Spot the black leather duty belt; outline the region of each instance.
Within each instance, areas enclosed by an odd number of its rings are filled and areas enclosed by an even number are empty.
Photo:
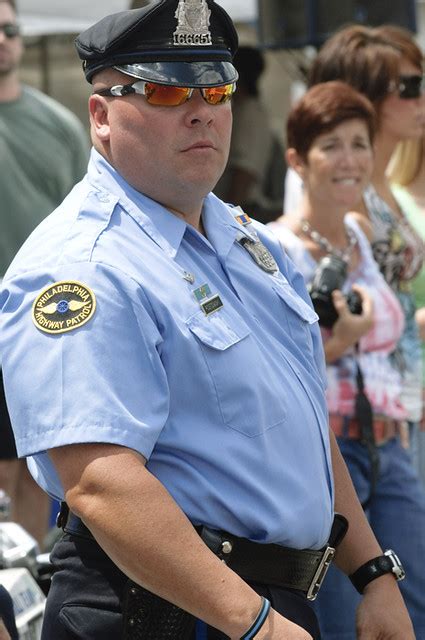
[[[312,600],[316,598],[336,551],[336,547],[342,540],[348,528],[347,520],[343,516],[336,514],[328,544],[320,550],[299,550],[275,544],[261,544],[220,531],[213,530],[206,527],[195,527],[198,533],[209,548],[236,573],[246,581],[255,582],[302,591],[306,595],[307,599]],[[58,525],[67,533],[89,539],[94,539],[90,531],[84,524],[81,519],[71,512],[67,513],[63,506],[58,517]]]

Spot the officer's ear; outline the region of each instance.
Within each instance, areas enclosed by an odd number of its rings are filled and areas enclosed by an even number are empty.
[[[91,129],[98,139],[104,142],[108,141],[110,136],[109,115],[109,107],[108,100],[103,96],[96,94],[90,96],[88,104],[90,117]]]
[[[306,166],[306,162],[304,158],[297,152],[295,148],[288,148],[285,153],[287,165],[289,166],[299,175],[301,179],[304,179]]]

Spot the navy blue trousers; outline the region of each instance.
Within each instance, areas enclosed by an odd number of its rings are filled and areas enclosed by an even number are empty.
[[[118,640],[123,637],[122,601],[129,580],[112,562],[95,541],[66,533],[56,544],[51,557],[55,570],[47,602],[42,634],[42,640]],[[314,640],[320,640],[320,633],[316,616],[303,594],[299,592],[252,583],[252,587],[261,595],[268,597],[276,610],[286,617],[309,631]],[[199,622],[190,640],[225,640],[226,635]]]
[[[425,492],[408,454],[402,447],[397,437],[378,448],[380,471],[377,484],[366,514],[373,530],[380,544],[383,549],[393,549],[399,557],[406,571],[406,579],[399,584],[415,630],[415,634],[418,640],[425,640],[425,593],[424,570],[425,546]],[[331,567],[315,605],[316,610],[321,626],[324,640],[356,640],[356,610],[361,598],[346,576],[335,567]],[[370,495],[370,463],[366,449],[361,443],[353,439],[339,438],[338,442],[348,468],[359,499],[364,502]]]

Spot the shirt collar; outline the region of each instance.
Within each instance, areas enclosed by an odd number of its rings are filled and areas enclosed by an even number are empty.
[[[153,240],[157,244],[169,255],[174,259],[182,241],[187,225],[182,219],[173,214],[164,206],[138,191],[127,182],[105,158],[93,148],[92,151],[88,171],[88,178],[90,183],[101,191],[113,192],[119,199],[120,204]]]
[[[120,205],[128,212],[151,238],[157,244],[174,259],[178,251],[188,226],[183,220],[171,212],[164,206],[133,188],[99,152],[92,148],[88,171],[89,182],[100,191],[111,192],[119,198]],[[219,256],[226,257],[234,243],[242,235],[249,235],[248,231],[235,220],[230,207],[211,193],[205,198],[202,215],[202,219],[208,240]]]
[[[234,243],[243,236],[251,237],[248,229],[236,221],[232,211],[233,207],[225,203],[211,193],[205,199],[202,217],[204,228],[211,244],[220,257],[225,258],[228,254]]]

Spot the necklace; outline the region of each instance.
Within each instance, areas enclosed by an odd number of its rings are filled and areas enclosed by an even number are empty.
[[[328,239],[312,228],[309,222],[304,217],[301,221],[301,226],[303,233],[316,243],[319,247],[327,253],[335,256],[347,263],[349,262],[355,247],[357,244],[357,238],[354,233],[349,227],[345,226],[345,230],[347,238],[348,244],[344,249],[336,248],[330,243]]]

